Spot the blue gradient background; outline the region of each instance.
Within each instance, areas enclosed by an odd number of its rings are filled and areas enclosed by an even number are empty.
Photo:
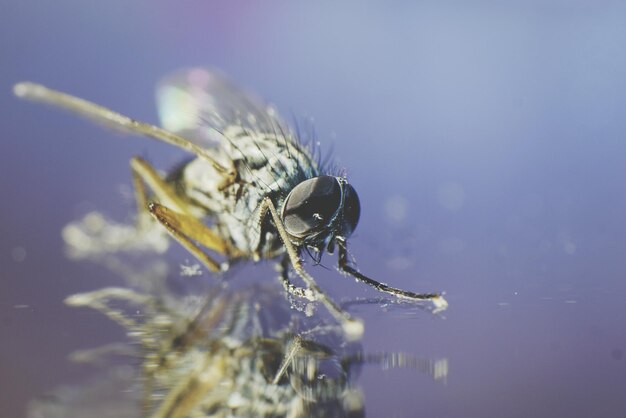
[[[400,287],[426,291],[445,290],[451,305],[444,318],[382,314],[376,309],[359,309],[368,324],[363,344],[368,351],[404,351],[428,358],[448,358],[451,370],[446,384],[435,383],[413,371],[364,367],[359,382],[364,390],[368,417],[623,417],[626,413],[626,184],[626,3],[618,1],[430,2],[314,2],[183,2],[110,0],[105,2],[0,0],[0,6],[0,294],[0,405],[2,417],[22,417],[27,401],[62,383],[79,382],[93,371],[68,364],[65,357],[73,350],[123,338],[121,331],[99,314],[65,308],[61,302],[67,294],[119,283],[119,278],[96,266],[68,261],[63,257],[60,230],[66,223],[95,208],[118,220],[129,219],[133,202],[119,194],[119,185],[130,185],[128,159],[141,154],[165,169],[184,157],[178,150],[146,140],[121,138],[70,115],[16,100],[11,94],[11,84],[23,80],[37,81],[101,103],[142,120],[157,122],[152,89],[159,78],[180,67],[207,65],[221,68],[240,83],[272,101],[286,114],[312,115],[323,147],[333,150],[360,194],[364,212],[351,248],[364,272]],[[334,297],[373,296],[374,292],[319,267],[313,273]],[[15,261],[15,247],[25,248],[26,259]]]

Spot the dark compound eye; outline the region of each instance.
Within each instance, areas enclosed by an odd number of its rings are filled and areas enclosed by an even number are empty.
[[[336,178],[329,176],[321,176],[301,182],[293,189],[288,196],[283,209],[283,221],[287,232],[293,236],[303,238],[322,227],[330,225],[331,220],[341,205],[341,188]]]
[[[350,236],[355,229],[358,223],[360,215],[360,202],[355,189],[351,185],[347,184],[344,187],[344,203],[343,208],[342,231],[344,237]]]

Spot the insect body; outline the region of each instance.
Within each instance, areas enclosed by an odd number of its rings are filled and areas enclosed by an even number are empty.
[[[421,294],[394,288],[364,276],[348,262],[347,239],[355,229],[359,219],[360,205],[356,191],[343,176],[327,173],[270,106],[234,86],[227,78],[216,72],[197,69],[180,72],[167,79],[158,90],[161,115],[165,129],[137,121],[90,102],[31,83],[20,83],[14,87],[18,96],[60,106],[127,132],[148,136],[182,148],[194,154],[195,158],[164,179],[144,159],[132,158],[131,165],[140,218],[140,228],[145,226],[145,215],[149,214],[211,271],[226,270],[230,262],[242,259],[268,259],[281,256],[281,276],[286,289],[293,295],[321,301],[342,325],[347,335],[357,339],[363,332],[362,323],[350,316],[325,295],[302,265],[301,256],[304,251],[318,254],[337,251],[340,270],[379,290],[401,298],[432,301],[440,309],[447,305],[440,294]],[[290,283],[289,274],[290,265],[305,283],[305,288],[297,287]],[[213,252],[223,256],[227,262],[220,263],[214,258]],[[213,220],[209,227],[204,219]]]

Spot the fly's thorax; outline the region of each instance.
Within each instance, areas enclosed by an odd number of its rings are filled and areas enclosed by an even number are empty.
[[[241,177],[241,189],[238,194],[238,200],[233,208],[239,220],[244,220],[243,224],[237,226],[234,219],[230,220],[231,232],[238,246],[244,246],[250,252],[265,258],[271,258],[283,252],[284,248],[275,227],[269,219],[259,220],[259,208],[263,200],[268,197],[272,200],[276,208],[281,208],[283,200],[295,186],[305,179],[318,175],[319,168],[307,149],[288,133],[255,133],[233,130],[228,133],[233,137],[226,149]]]
[[[302,190],[302,185],[313,179],[330,179],[339,189],[339,200],[335,199],[331,204],[344,206],[345,195],[356,195],[344,179],[326,176],[319,177],[319,167],[309,151],[292,137],[280,134],[251,132],[238,127],[231,127],[224,132],[221,146],[211,150],[216,160],[228,162],[227,166],[233,166],[238,174],[238,181],[224,189],[221,175],[210,163],[199,158],[192,161],[185,166],[182,181],[187,197],[204,209],[218,227],[222,235],[244,254],[257,255],[263,258],[270,258],[283,252],[284,248],[275,227],[269,219],[259,220],[259,208],[262,201],[267,197],[271,198],[277,209],[285,207],[284,200],[295,191]],[[342,222],[334,222],[332,227],[349,236],[358,219],[358,197],[357,200],[357,215],[349,218],[354,220],[352,227],[345,227]],[[334,221],[343,220],[345,216],[333,216]],[[334,214],[324,212],[319,215],[325,218]],[[293,239],[302,238],[292,234]]]
[[[349,184],[345,178],[325,175],[311,178],[301,182],[290,191],[282,206],[281,215],[285,229],[295,244],[314,247],[321,251],[325,248],[332,248],[335,238],[348,238],[355,229],[360,215],[360,204],[358,196],[354,188]]]

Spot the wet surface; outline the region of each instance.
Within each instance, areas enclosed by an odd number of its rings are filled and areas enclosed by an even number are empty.
[[[235,4],[218,9],[191,2],[188,10],[158,2],[112,2],[88,7],[72,2],[55,2],[54,6],[4,2],[0,32],[2,127],[0,226],[0,403],[6,416],[20,417],[54,404],[102,411],[101,405],[115,405],[131,417],[141,409],[136,367],[123,353],[105,357],[104,367],[71,362],[71,352],[118,342],[137,348],[122,327],[95,310],[65,306],[67,296],[113,286],[129,286],[123,273],[97,263],[71,260],[64,255],[61,230],[94,209],[121,223],[131,221],[133,208],[128,159],[139,154],[165,170],[186,157],[165,145],[115,134],[55,110],[18,101],[9,94],[13,83],[28,79],[72,92],[146,121],[157,122],[153,87],[161,77],[180,67],[206,64],[223,69],[237,81],[274,102],[285,115],[312,116],[323,150],[332,149],[361,197],[362,216],[349,247],[363,272],[391,285],[418,291],[445,291],[450,308],[437,315],[402,303],[363,303],[379,294],[334,272],[335,258],[325,255],[322,267],[307,267],[321,286],[366,323],[365,335],[356,347],[321,340],[340,356],[356,353],[402,353],[415,360],[448,365],[445,380],[415,367],[387,367],[379,361],[361,365],[349,376],[350,388],[361,394],[362,408],[368,416],[479,417],[622,417],[626,410],[625,258],[626,220],[624,89],[626,31],[623,26],[626,8],[618,3],[555,2],[520,6],[451,7],[398,5],[396,9],[266,5],[255,8]],[[167,271],[169,292],[201,294],[213,284],[211,275],[180,275],[180,267],[195,264],[185,252],[174,247],[162,257],[125,259],[135,268],[148,265],[150,278]],[[262,283],[279,288],[271,265],[239,266],[228,277],[233,293]],[[285,337],[279,346],[283,355],[292,340]],[[280,320],[302,313],[288,311]]]

